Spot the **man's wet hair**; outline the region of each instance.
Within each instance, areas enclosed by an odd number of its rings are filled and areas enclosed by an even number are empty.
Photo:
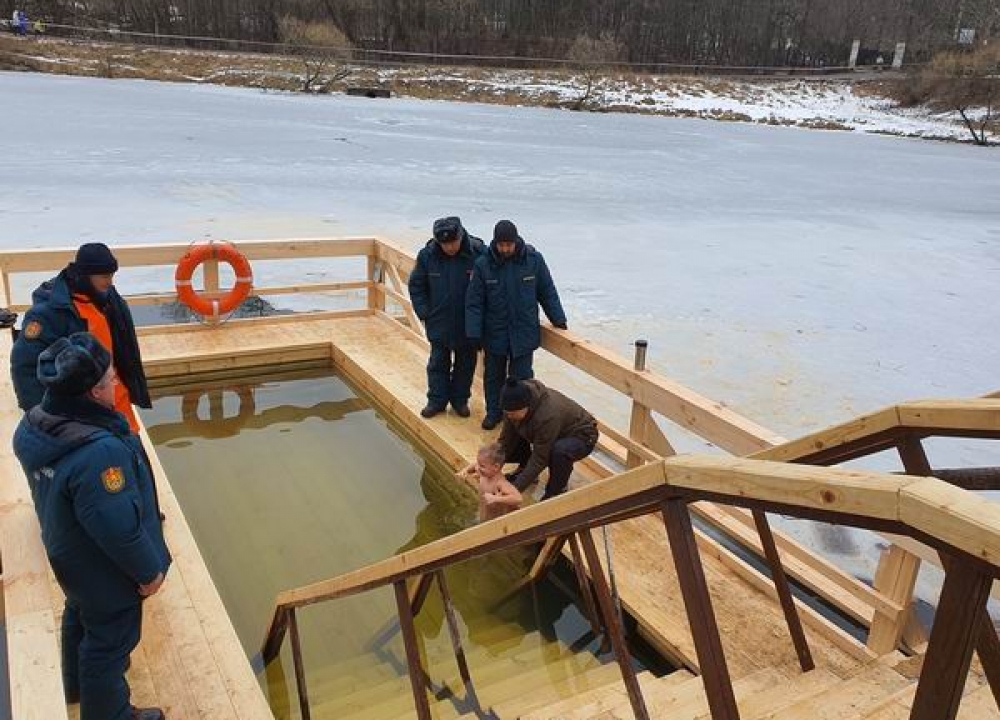
[[[479,455],[484,457],[487,462],[493,465],[502,466],[505,461],[505,454],[502,446],[498,443],[491,443],[481,447],[479,451]]]

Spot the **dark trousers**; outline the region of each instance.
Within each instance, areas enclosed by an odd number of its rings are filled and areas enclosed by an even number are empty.
[[[548,463],[549,477],[542,500],[546,500],[561,494],[566,490],[575,462],[587,457],[594,449],[595,445],[575,437],[568,437],[555,440]],[[512,455],[506,458],[506,462],[517,462],[520,470],[528,461],[532,452],[531,446],[527,441],[522,439]],[[516,482],[519,491],[523,492],[527,488]]]
[[[463,345],[453,348],[446,343],[432,342],[430,355],[427,366],[428,386],[427,398],[430,404],[443,408],[450,402],[454,406],[468,405],[477,359],[477,351],[473,345]]]
[[[108,613],[85,611],[72,606],[66,602],[62,623],[62,667],[65,691],[69,697],[79,691],[81,707],[79,720],[132,720],[132,710],[129,687],[125,675],[130,654],[138,644],[141,632],[142,606],[138,603],[125,609]]]
[[[486,351],[484,362],[484,392],[486,403],[487,416],[497,418],[502,416],[500,397],[503,386],[507,377],[513,377],[520,380],[525,380],[534,378],[533,367],[533,353],[514,357],[494,354]]]

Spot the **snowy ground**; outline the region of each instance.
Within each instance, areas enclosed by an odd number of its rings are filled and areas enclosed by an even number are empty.
[[[488,238],[495,220],[509,216],[547,257],[574,329],[628,356],[632,339],[647,337],[654,368],[790,437],[896,402],[926,397],[969,397],[1000,389],[996,298],[1000,269],[1000,153],[968,146],[866,135],[623,114],[592,114],[475,104],[294,95],[206,86],[0,72],[0,125],[9,145],[0,162],[0,247],[67,246],[84,241],[129,242],[380,234],[416,249],[427,237],[434,217],[459,213],[471,231]],[[931,448],[937,466],[1000,464],[1000,453],[984,443],[950,441]],[[849,536],[816,534],[809,539],[835,555],[852,556],[870,546]],[[127,275],[128,291],[168,287],[172,280],[160,271]],[[304,265],[272,280],[323,277],[323,269]],[[593,396],[605,415],[625,419],[625,405]],[[700,443],[682,439],[682,450],[701,449]],[[871,571],[870,553],[856,571]]]

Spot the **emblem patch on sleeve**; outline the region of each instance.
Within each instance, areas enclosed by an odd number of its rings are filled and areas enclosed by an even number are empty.
[[[101,473],[101,480],[108,493],[118,493],[123,489],[125,482],[125,476],[121,467],[110,467]]]
[[[23,329],[23,333],[27,339],[36,339],[42,334],[42,325],[37,321],[28,322]]]

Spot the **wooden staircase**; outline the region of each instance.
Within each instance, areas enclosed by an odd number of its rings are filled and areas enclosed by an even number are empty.
[[[915,692],[921,657],[906,658],[896,652],[860,667],[843,678],[821,667],[805,674],[795,665],[759,670],[734,682],[734,688],[742,720],[908,720]],[[480,692],[482,697],[491,697],[490,688],[497,687],[497,699],[483,702],[483,710],[499,720],[632,720],[634,716],[627,695],[614,665],[597,665],[580,678],[593,689],[577,691],[570,696],[555,700],[552,688],[532,689],[532,672],[486,684]],[[702,680],[684,669],[661,677],[645,672],[638,676],[651,718],[674,720],[706,720],[710,717]],[[1000,720],[1000,714],[990,688],[979,671],[970,672],[958,720]],[[432,705],[433,717],[442,719],[491,717],[487,714],[457,714],[449,703]],[[411,707],[398,715],[368,714],[365,718],[393,720],[411,720],[417,716]]]

